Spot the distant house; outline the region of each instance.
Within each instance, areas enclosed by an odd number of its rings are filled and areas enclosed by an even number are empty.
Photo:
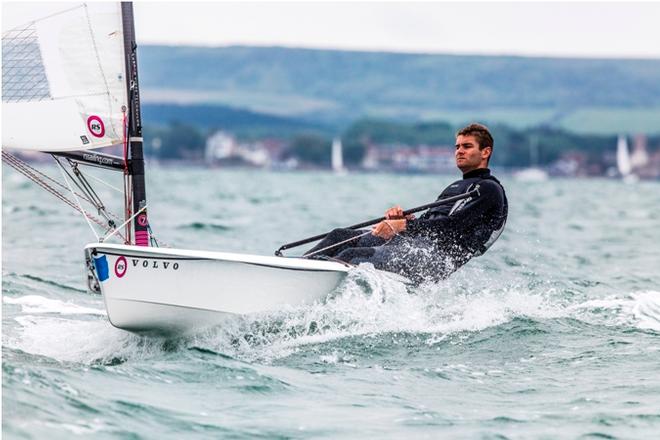
[[[363,168],[370,170],[387,170],[407,172],[445,172],[454,170],[455,166],[453,148],[446,146],[435,146],[421,145],[411,146],[403,144],[370,144],[367,148],[362,164]]]
[[[212,165],[238,165],[260,167],[268,167],[272,161],[272,153],[276,151],[279,147],[276,142],[269,141],[239,142],[232,134],[222,131],[217,131],[207,139],[205,151],[205,163]]]
[[[207,139],[205,150],[205,162],[211,163],[232,157],[236,153],[237,145],[235,138],[231,135],[223,131],[217,131]]]

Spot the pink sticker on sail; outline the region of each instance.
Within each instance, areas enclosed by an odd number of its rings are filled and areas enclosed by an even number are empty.
[[[120,256],[116,261],[114,269],[115,275],[119,278],[123,277],[125,274],[127,270],[127,261],[125,257],[124,256]]]
[[[92,115],[87,120],[87,125],[90,132],[94,137],[100,138],[105,135],[105,127],[103,122],[99,116]]]
[[[147,216],[144,214],[142,214],[138,216],[137,221],[140,226],[147,226]]]

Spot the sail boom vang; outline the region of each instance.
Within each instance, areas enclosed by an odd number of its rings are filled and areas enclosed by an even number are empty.
[[[132,196],[132,212],[142,212],[136,216],[133,222],[133,228],[135,235],[135,244],[139,246],[149,246],[150,239],[146,204],[146,187],[145,182],[142,131],[140,105],[137,56],[136,50],[137,46],[135,35],[133,8],[131,2],[122,2],[121,7],[124,41],[124,49],[126,68],[126,81],[128,93],[128,119],[127,136],[128,148],[131,165],[129,170]]]

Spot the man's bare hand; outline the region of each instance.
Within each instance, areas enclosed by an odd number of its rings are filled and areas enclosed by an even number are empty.
[[[397,220],[385,220],[375,225],[372,230],[372,235],[388,240],[390,239],[400,232],[404,231],[406,228],[407,219],[399,219]]]
[[[397,205],[393,207],[388,209],[385,214],[385,218],[388,220],[396,220],[403,219],[404,217],[403,212],[404,212],[402,208]],[[410,220],[416,219],[415,218],[414,214],[410,214],[406,216],[405,215],[405,219]]]
[[[403,218],[403,210],[400,206],[396,205],[396,206],[392,207],[387,210],[385,214],[385,218],[388,220],[392,220],[399,219]]]

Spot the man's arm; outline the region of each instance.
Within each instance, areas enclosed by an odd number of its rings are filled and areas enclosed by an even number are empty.
[[[375,236],[388,240],[400,232],[404,231],[406,228],[406,224],[407,220],[405,219],[390,220],[386,220],[382,221],[374,226],[371,233]]]
[[[458,228],[467,228],[478,224],[482,222],[484,216],[490,208],[499,204],[503,203],[502,191],[497,183],[489,180],[484,180],[478,183],[479,190],[477,195],[458,201],[452,208],[448,216],[442,216],[412,220],[407,222],[406,231],[413,234],[446,231],[454,230]]]
[[[372,230],[372,235],[388,240],[400,232],[406,230],[407,221],[416,218],[412,213],[404,218],[403,209],[397,205],[386,210],[385,217],[387,219],[374,226]]]

